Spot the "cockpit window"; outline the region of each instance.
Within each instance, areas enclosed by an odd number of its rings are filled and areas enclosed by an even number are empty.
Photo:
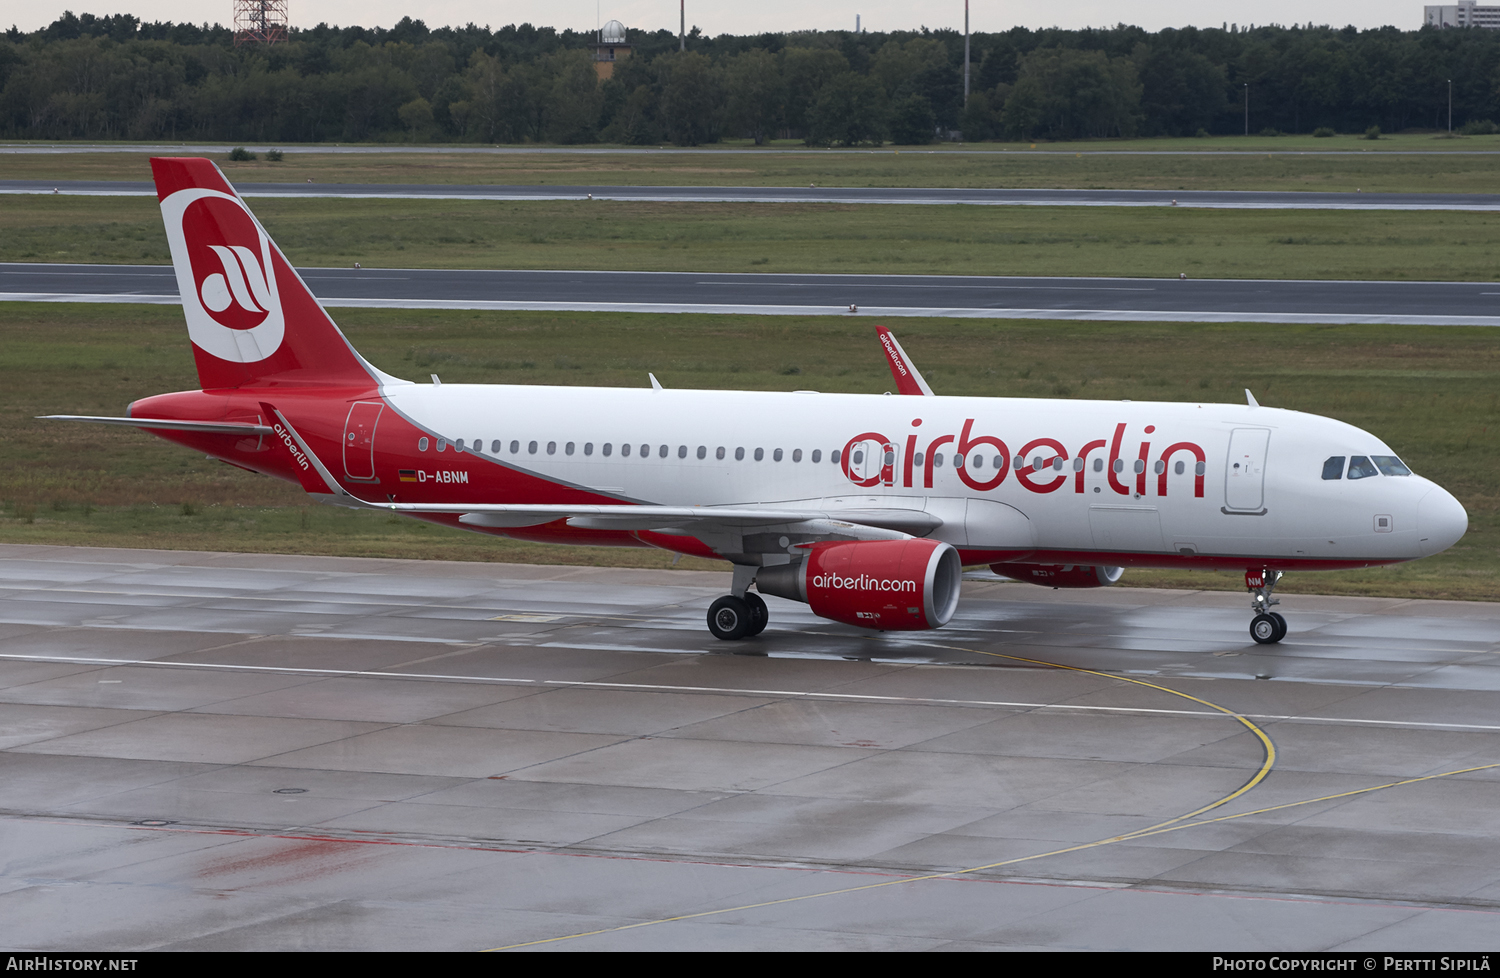
[[[1344,467],[1346,456],[1334,456],[1327,459],[1323,466],[1322,479],[1326,481],[1330,481],[1341,480]]]
[[[1376,476],[1380,473],[1367,456],[1352,456],[1348,471],[1348,479],[1353,480]]]
[[[1372,456],[1373,461],[1381,473],[1388,476],[1411,476],[1410,470],[1395,456]]]

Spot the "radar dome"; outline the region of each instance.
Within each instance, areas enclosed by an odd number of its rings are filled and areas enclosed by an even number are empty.
[[[611,20],[605,24],[601,31],[601,43],[608,43],[624,44],[626,40],[626,28],[619,20]]]

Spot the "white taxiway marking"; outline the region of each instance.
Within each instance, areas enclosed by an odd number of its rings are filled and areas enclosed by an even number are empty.
[[[563,687],[828,700],[1031,710],[1053,710],[1086,713],[1133,714],[1221,719],[1239,717],[1266,722],[1300,722],[1346,725],[1485,732],[1500,731],[1500,725],[1383,720],[1303,715],[1237,714],[1193,710],[937,698],[840,693],[795,690],[627,683],[598,681],[546,680],[454,674],[435,674],[216,663],[0,653],[0,659],[118,667],[126,666],[256,672],[327,677],[350,677],[449,682],[456,681],[540,687]]]

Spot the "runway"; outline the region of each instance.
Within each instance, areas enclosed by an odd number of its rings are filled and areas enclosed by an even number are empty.
[[[969,583],[953,625],[936,632],[883,636],[829,623],[773,597],[771,627],[757,640],[718,644],[703,629],[704,608],[727,587],[728,574],[0,545],[0,915],[12,950],[119,949],[862,949],[1489,950],[1500,922],[1500,604],[1286,596],[1281,607],[1293,631],[1280,647],[1252,646],[1244,595],[1145,590],[1053,591],[1012,583]]]
[[[958,188],[912,188],[623,186],[237,183],[236,190],[246,198],[344,198],[519,201],[582,200],[719,203],[810,203],[883,205],[1055,206],[1090,207],[1188,207],[1223,209],[1500,211],[1500,194],[1298,192],[1156,190]],[[151,182],[0,180],[0,194],[99,196],[156,196]]]
[[[313,292],[326,306],[445,309],[740,313],[758,315],[858,315],[876,319],[901,317],[1010,318],[1134,321],[1500,325],[1500,283],[1396,282],[987,277],[983,276],[828,275],[340,268],[308,268],[299,270]],[[126,302],[176,305],[180,300],[171,266],[86,265],[0,263],[0,301]]]

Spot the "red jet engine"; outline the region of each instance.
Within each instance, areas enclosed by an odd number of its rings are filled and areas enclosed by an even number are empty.
[[[947,623],[955,612],[959,597],[962,568],[958,552],[949,544],[922,539],[882,541],[829,542],[812,544],[805,559],[789,564],[762,568],[757,574],[756,587],[762,592],[804,602],[819,616],[852,625],[884,631],[934,629]]]

